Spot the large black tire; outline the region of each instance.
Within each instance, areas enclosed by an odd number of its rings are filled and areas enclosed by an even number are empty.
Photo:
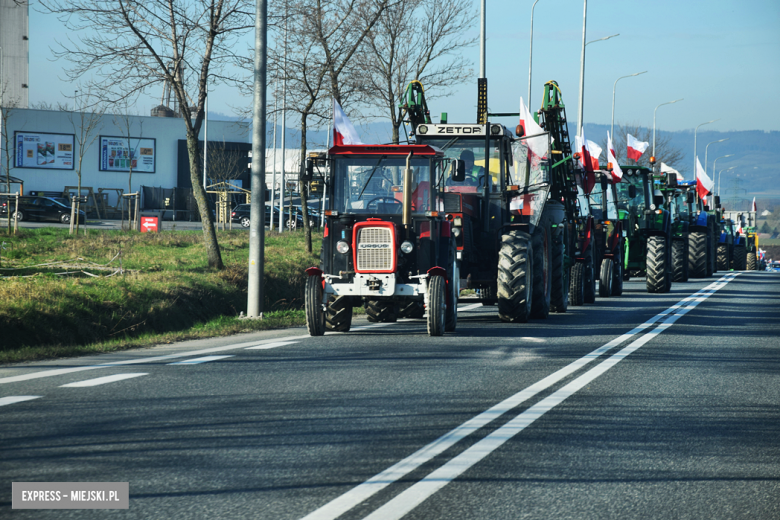
[[[556,313],[566,313],[569,302],[569,270],[564,268],[564,256],[563,233],[559,233],[552,239],[551,258],[551,282],[550,311]]]
[[[325,326],[327,330],[339,332],[347,332],[350,330],[353,314],[351,300],[348,296],[340,296],[335,298],[331,297],[325,312]]]
[[[703,232],[694,232],[689,234],[688,262],[689,270],[689,274],[691,278],[702,278],[707,277],[708,254],[707,245],[707,234]]]
[[[369,300],[365,305],[368,322],[385,322],[389,323],[397,321],[398,312],[397,305],[392,302],[384,300]]]
[[[672,260],[673,280],[676,282],[688,282],[688,259],[686,253],[686,243],[684,239],[682,240],[673,240],[672,245]]]
[[[12,216],[15,220],[19,221],[23,221],[26,220],[26,216],[23,210],[17,210]]]
[[[708,241],[709,245],[708,266],[707,276],[711,276],[718,270],[717,261],[717,250],[720,233],[719,232],[717,224],[713,216],[708,219],[708,234],[709,238]]]
[[[325,331],[325,313],[323,306],[322,279],[317,276],[309,276],[306,281],[305,294],[305,307],[307,328],[311,336],[322,336]]]
[[[445,329],[446,332],[453,332],[456,330],[457,322],[457,308],[459,292],[458,288],[459,280],[459,273],[456,258],[453,250],[452,259],[451,279],[446,285],[448,300],[446,304]]]
[[[614,278],[613,277],[614,264],[612,258],[603,258],[600,269],[599,286],[599,297],[608,297],[612,295],[613,288],[612,286]]]
[[[624,269],[624,258],[622,248],[621,248],[613,262],[612,296],[621,296],[623,291]]]
[[[743,271],[747,270],[747,256],[746,247],[743,245],[738,245],[733,248],[732,264],[735,271]]]
[[[586,254],[583,273],[584,281],[584,294],[583,299],[584,303],[594,303],[596,298],[596,277],[592,254],[587,252]]]
[[[746,260],[746,266],[747,270],[752,271],[758,270],[757,260],[756,253],[754,252],[749,252],[751,253],[747,253]]]
[[[730,258],[729,257],[728,245],[724,243],[722,244],[718,244],[717,249],[717,270],[729,271]]]
[[[424,317],[425,311],[424,305],[422,301],[414,300],[401,305],[399,311],[399,317],[404,318],[420,319]]]
[[[575,263],[570,270],[569,302],[572,306],[580,306],[584,304],[584,283],[585,279],[584,272],[584,263]]]
[[[440,336],[444,334],[446,323],[446,281],[444,277],[440,276],[431,276],[428,281],[428,303],[427,328],[430,336]]]
[[[502,321],[509,322],[526,323],[531,313],[533,263],[530,234],[520,231],[511,231],[502,237],[502,243],[499,254],[497,289],[497,300],[499,317]]]
[[[551,250],[550,229],[545,223],[537,227],[532,238],[533,268],[533,289],[531,311],[531,318],[546,319],[550,313],[551,292],[550,276],[551,274]]]
[[[670,285],[670,281],[668,278],[670,274],[668,263],[669,259],[669,254],[667,250],[667,241],[665,237],[661,236],[653,236],[648,238],[648,251],[646,261],[646,269],[647,277],[646,281],[647,291],[650,293],[664,293],[669,291]]]

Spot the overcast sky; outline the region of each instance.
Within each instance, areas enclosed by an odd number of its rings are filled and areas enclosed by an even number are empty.
[[[648,70],[646,74],[621,80],[617,85],[615,122],[651,126],[656,105],[684,97],[684,101],[657,109],[657,129],[685,131],[712,119],[720,119],[706,130],[780,130],[780,98],[777,94],[780,83],[780,0],[589,0],[587,16],[587,42],[618,33],[617,37],[587,45],[584,114],[585,123],[610,124],[613,83],[621,76]],[[576,122],[578,106],[583,0],[539,0],[534,13],[534,38],[532,110],[539,108],[544,81],[555,80],[560,84],[570,123]],[[490,111],[516,113],[520,96],[527,98],[530,17],[533,0],[487,0],[487,70]],[[63,93],[72,94],[75,86],[62,80],[67,61],[52,62],[51,47],[68,36],[55,16],[40,14],[34,2],[30,12],[30,103],[65,101]],[[476,79],[479,69],[479,46],[467,51],[474,64],[474,77],[458,88],[453,96],[429,101],[432,115],[448,112],[450,122],[473,122],[476,116]],[[238,94],[221,89],[210,100],[209,112],[234,113],[229,105],[237,105]],[[139,104],[138,113],[146,114],[159,102],[162,87]],[[474,35],[479,33],[479,16],[474,19]]]

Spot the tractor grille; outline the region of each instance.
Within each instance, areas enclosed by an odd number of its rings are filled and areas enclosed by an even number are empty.
[[[394,267],[394,257],[395,253],[393,245],[393,230],[385,227],[367,227],[359,229],[357,237],[357,261],[356,270],[360,272],[367,271],[391,271]]]
[[[461,195],[458,193],[444,193],[444,211],[447,213],[462,213],[461,204]]]

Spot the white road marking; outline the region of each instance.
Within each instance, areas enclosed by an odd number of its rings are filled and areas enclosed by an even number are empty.
[[[476,304],[472,304],[464,307],[458,307],[458,311],[467,311],[475,309],[483,306],[481,302]]]
[[[246,350],[260,350],[271,349],[292,344],[298,343],[298,341],[278,341],[280,342],[275,342],[251,347],[247,347]]]
[[[556,406],[606,372],[629,355],[669,328],[680,318],[736,277],[737,273],[731,273],[692,296],[684,299],[663,313],[663,322],[610,357],[516,417],[403,492],[369,515],[363,520],[395,520],[401,518],[433,494],[483,459]],[[683,305],[683,302],[691,302],[691,305]]]
[[[724,277],[648,320],[644,323],[521,391],[457,427],[406,458],[304,517],[302,520],[330,520],[335,519],[446,450],[467,436],[483,427],[525,401],[562,380],[599,357],[606,352],[618,346],[668,316],[683,308],[683,302],[696,301],[692,306],[684,305],[685,312],[680,313],[680,317],[734,278],[733,277],[720,284]],[[384,507],[374,513],[384,511],[390,515],[392,510]],[[647,338],[645,342],[661,332]],[[390,516],[380,518],[396,518]]]
[[[128,373],[126,374],[118,374],[110,376],[106,376],[94,379],[61,385],[61,387],[69,387],[73,388],[78,387],[87,387],[96,386],[142,376],[149,375],[146,373]]]
[[[191,365],[209,362],[227,358],[234,357],[234,355],[220,355],[218,356],[209,356],[182,361],[178,362],[170,363],[167,365]]]
[[[35,399],[42,397],[43,396],[9,396],[0,398],[0,406],[3,406]]]

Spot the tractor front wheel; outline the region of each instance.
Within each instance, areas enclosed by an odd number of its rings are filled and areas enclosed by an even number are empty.
[[[446,325],[446,280],[441,276],[433,276],[429,278],[427,290],[428,294],[427,323],[428,332],[430,336],[439,336],[443,335]]]
[[[497,300],[499,316],[502,321],[508,322],[523,323],[527,322],[531,311],[533,262],[530,235],[521,231],[511,231],[502,237],[502,243],[499,254],[497,290]]]
[[[322,336],[325,331],[325,314],[323,302],[323,298],[322,279],[317,276],[309,276],[306,281],[305,296],[305,307],[307,328],[311,336]]]
[[[664,293],[669,291],[670,287],[670,280],[666,279],[669,277],[667,243],[666,238],[662,236],[653,236],[648,239],[648,249],[646,263],[646,271],[647,277],[646,284],[648,293]]]

